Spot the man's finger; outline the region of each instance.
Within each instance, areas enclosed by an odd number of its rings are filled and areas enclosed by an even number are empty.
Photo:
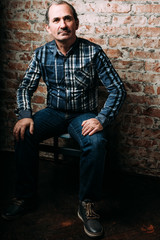
[[[16,141],[19,141],[19,131],[15,126],[13,130],[13,135]]]
[[[21,128],[20,134],[21,140],[24,140],[25,128],[26,130],[25,126],[24,128]]]
[[[82,133],[84,136],[88,134],[93,131],[94,131],[94,127],[86,127],[85,129],[85,126],[83,130],[82,128]]]
[[[30,125],[30,129],[29,130],[31,134],[33,134],[34,128],[34,124],[32,122]]]
[[[90,136],[97,132],[97,129],[93,129],[93,130],[89,132],[89,136]]]

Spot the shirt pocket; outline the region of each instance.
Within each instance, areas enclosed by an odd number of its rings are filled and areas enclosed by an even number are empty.
[[[75,73],[75,85],[77,89],[81,89],[85,90],[86,88],[86,90],[93,87],[95,84],[94,73],[93,66],[90,64],[88,64],[88,65],[76,70]]]

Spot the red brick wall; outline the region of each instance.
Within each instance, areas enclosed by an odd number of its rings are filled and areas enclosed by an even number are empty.
[[[159,175],[160,143],[160,52],[160,2],[156,0],[151,0],[147,1],[143,0],[102,0],[98,1],[94,0],[84,1],[83,0],[75,1],[70,0],[77,10],[80,21],[80,27],[77,34],[101,45],[109,57],[125,84],[127,92],[127,99],[115,123],[116,135],[116,145],[118,160],[122,167],[134,171],[148,174]],[[8,0],[0,2],[1,10],[0,18],[1,20],[0,29],[1,57],[0,61],[1,85],[0,95],[1,107],[1,122],[0,126],[1,130],[1,148],[12,150],[13,144],[12,129],[16,120],[13,112],[16,105],[16,90],[18,86],[31,57],[33,50],[51,39],[45,30],[43,21],[46,7],[48,1],[42,0]],[[45,104],[46,89],[42,81],[39,88],[33,98],[33,107],[34,111],[43,108]]]

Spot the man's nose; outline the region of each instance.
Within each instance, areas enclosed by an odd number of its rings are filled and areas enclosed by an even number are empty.
[[[64,19],[63,18],[60,22],[60,26],[61,28],[65,28],[66,27],[66,23]]]

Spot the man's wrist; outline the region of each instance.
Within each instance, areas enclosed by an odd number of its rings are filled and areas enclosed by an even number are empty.
[[[19,120],[25,118],[32,118],[32,112],[29,110],[20,110],[18,113],[18,118]]]

